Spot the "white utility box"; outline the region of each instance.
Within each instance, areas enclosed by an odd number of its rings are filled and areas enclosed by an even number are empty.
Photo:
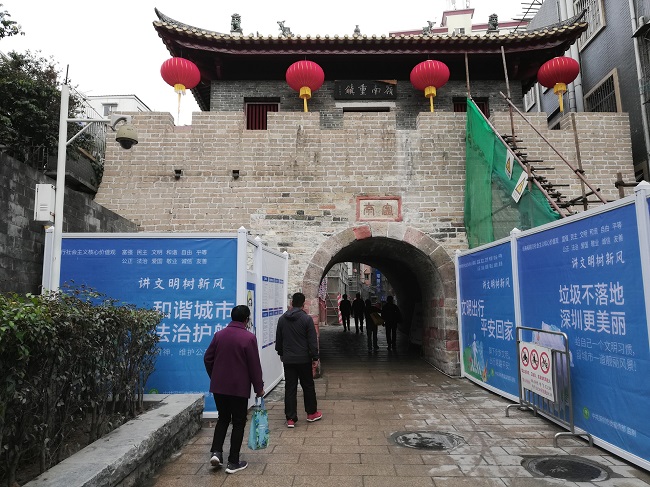
[[[55,186],[51,184],[36,184],[36,190],[34,212],[34,221],[45,224],[51,224],[54,222],[55,202]]]

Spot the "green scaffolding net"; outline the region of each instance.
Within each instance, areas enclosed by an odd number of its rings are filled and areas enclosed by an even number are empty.
[[[471,98],[467,99],[466,150],[466,174],[464,220],[469,247],[473,248],[508,236],[514,228],[525,230],[559,219],[560,215],[553,209],[546,198],[535,185],[529,191],[527,180],[521,181],[522,168],[509,154],[509,150],[499,138]],[[516,187],[521,190],[518,203],[513,196]],[[510,174],[507,166],[511,168]]]

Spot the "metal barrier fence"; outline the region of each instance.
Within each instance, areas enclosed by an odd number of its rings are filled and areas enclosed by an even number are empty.
[[[571,360],[567,334],[560,332],[520,326],[516,327],[518,359],[519,403],[506,406],[506,417],[509,417],[509,409],[514,407],[523,410],[530,409],[536,416],[538,412],[569,430],[568,432],[558,432],[554,437],[554,446],[557,447],[558,438],[562,436],[582,436],[589,440],[589,446],[593,445],[592,436],[587,432],[575,432],[570,371]],[[527,343],[550,349],[551,353],[550,369],[552,373],[551,381],[552,385],[552,400],[532,390],[526,388],[522,379],[522,363],[529,359],[521,355],[522,345]],[[530,340],[523,340],[523,333],[528,332]]]

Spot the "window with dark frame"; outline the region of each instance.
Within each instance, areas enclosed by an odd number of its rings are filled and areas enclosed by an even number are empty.
[[[474,103],[476,104],[480,111],[484,114],[486,118],[490,117],[489,105],[489,101],[487,97],[485,98],[473,98]],[[453,112],[467,112],[467,98],[454,97],[452,101],[453,103]]]
[[[612,73],[594,89],[585,96],[585,112],[619,112],[619,107],[616,92],[616,82],[614,74]]]
[[[245,106],[246,116],[246,130],[267,130],[267,112],[279,112],[279,102],[247,102]]]

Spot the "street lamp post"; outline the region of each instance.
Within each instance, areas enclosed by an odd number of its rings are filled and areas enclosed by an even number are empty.
[[[58,148],[56,182],[53,237],[52,244],[49,273],[46,272],[46,262],[44,262],[42,284],[43,292],[53,292],[58,290],[60,286],[63,223],[63,219],[67,150],[67,146],[95,123],[106,124],[113,130],[119,121],[130,122],[131,117],[122,115],[112,115],[110,119],[90,119],[68,118],[70,87],[64,82],[61,91],[61,97],[58,142]],[[116,139],[123,148],[128,148],[137,143],[137,135],[134,129],[129,125],[125,133],[121,135],[122,127],[118,133]],[[67,140],[67,123],[85,123],[86,125],[71,138]]]

